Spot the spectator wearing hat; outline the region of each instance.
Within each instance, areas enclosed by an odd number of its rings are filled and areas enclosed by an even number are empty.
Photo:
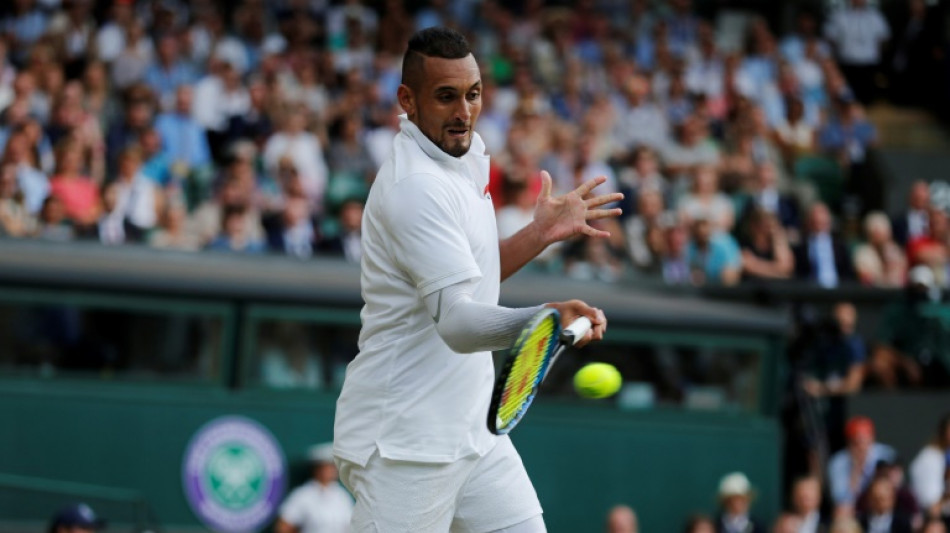
[[[879,461],[893,461],[896,455],[894,449],[889,446],[875,442],[875,432],[873,423],[868,417],[856,416],[850,419],[845,426],[846,448],[834,454],[828,462],[827,474],[832,500],[837,512],[853,511],[857,497],[868,487]]]
[[[765,533],[765,528],[749,514],[750,507],[754,492],[746,475],[740,472],[734,472],[723,477],[719,485],[719,497],[721,510],[716,520],[716,533]]]
[[[279,510],[279,517],[274,529],[275,533],[348,533],[353,504],[353,500],[338,482],[338,472],[333,460],[332,443],[322,443],[311,448],[308,455],[313,468],[311,480],[292,491]]]
[[[48,529],[48,533],[92,533],[102,530],[105,526],[105,521],[97,516],[90,506],[84,503],[77,503],[65,507],[56,513],[53,518]]]

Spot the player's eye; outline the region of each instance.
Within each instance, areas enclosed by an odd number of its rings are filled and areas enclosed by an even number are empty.
[[[473,101],[478,100],[480,97],[480,91],[473,91],[467,94],[467,96],[468,100]]]
[[[438,101],[445,103],[448,103],[455,99],[454,95],[453,95],[449,93],[442,93],[438,95],[437,96]]]

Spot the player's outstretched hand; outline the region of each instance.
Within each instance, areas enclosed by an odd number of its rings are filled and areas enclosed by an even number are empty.
[[[583,339],[576,343],[575,346],[581,347],[592,341],[597,341],[602,339],[606,331],[607,321],[602,310],[590,306],[584,302],[579,300],[570,300],[562,302],[547,303],[547,307],[551,307],[557,310],[560,314],[561,325],[565,328],[581,316],[586,316],[591,320],[592,326]]]
[[[542,231],[545,240],[548,244],[564,240],[577,235],[586,235],[592,237],[610,237],[609,232],[596,229],[587,222],[589,221],[621,215],[621,208],[604,209],[602,206],[623,200],[623,193],[596,195],[592,194],[595,188],[606,181],[606,177],[600,176],[587,181],[569,193],[556,197],[552,197],[552,179],[548,171],[541,171],[542,189],[538,198],[534,217],[534,221]]]

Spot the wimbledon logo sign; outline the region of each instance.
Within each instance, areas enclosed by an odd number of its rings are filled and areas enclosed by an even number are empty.
[[[209,421],[197,431],[188,445],[183,462],[183,484],[188,503],[199,518],[210,528],[221,533],[241,533],[258,530],[268,522],[282,499],[286,482],[284,457],[277,441],[267,429],[250,419],[237,416],[226,416]]]

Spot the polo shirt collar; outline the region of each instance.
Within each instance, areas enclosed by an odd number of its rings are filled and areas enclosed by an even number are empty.
[[[475,183],[479,188],[485,187],[487,192],[489,168],[489,156],[484,153],[485,146],[479,135],[473,131],[469,152],[460,157],[455,157],[445,152],[431,141],[419,128],[416,124],[409,120],[406,114],[402,114],[398,117],[400,121],[400,130],[413,139],[426,155],[438,163],[453,167],[464,167],[467,160],[472,162],[477,170],[474,176],[469,173],[463,173],[475,178]]]

